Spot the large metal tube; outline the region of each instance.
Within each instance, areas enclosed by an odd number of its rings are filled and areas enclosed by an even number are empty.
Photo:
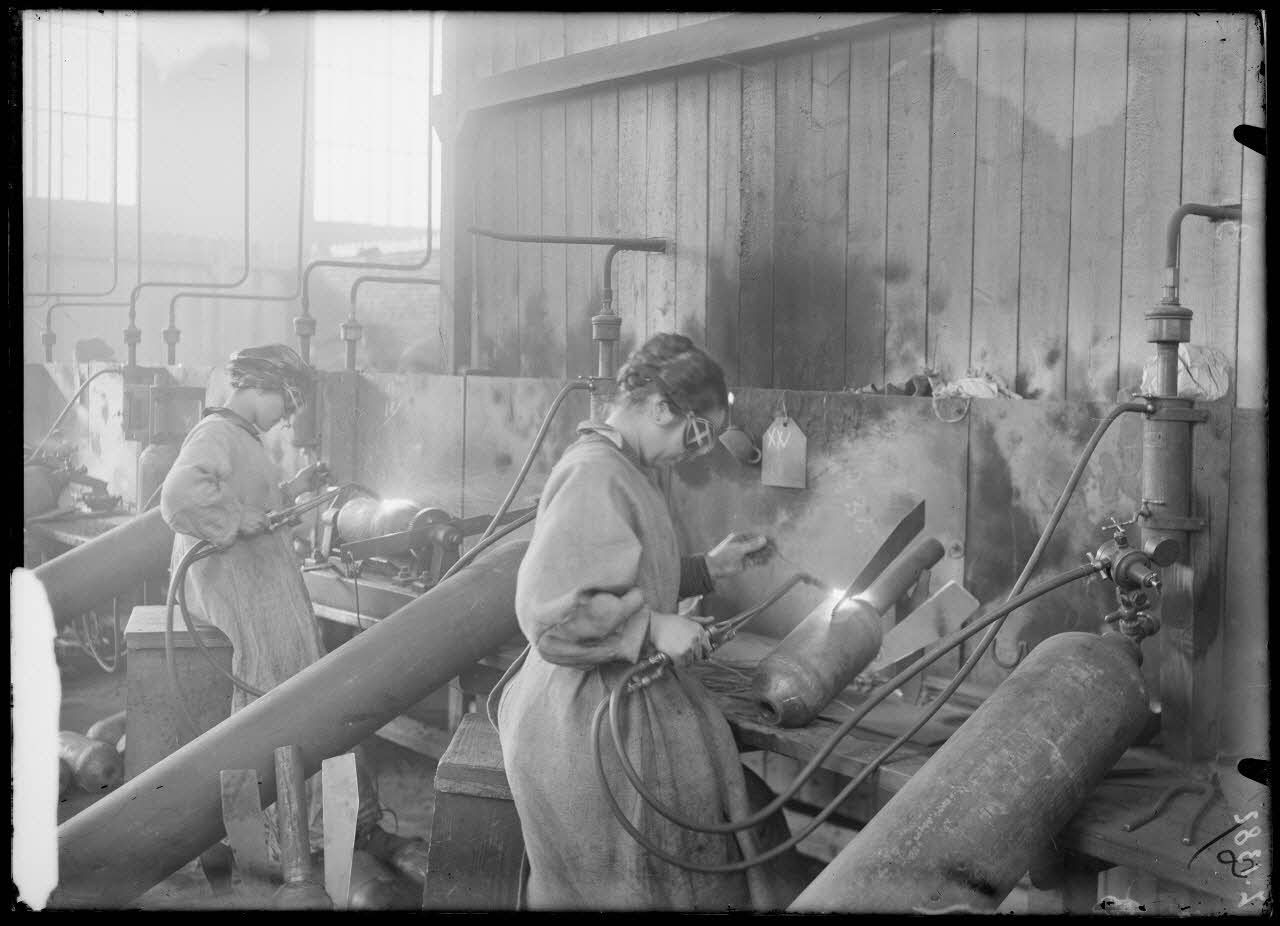
[[[164,520],[157,506],[81,545],[73,548],[38,566],[33,572],[45,588],[56,624],[60,626],[100,604],[133,588],[146,578],[163,575],[168,567],[175,533]]]
[[[1030,860],[1062,829],[1144,727],[1149,713],[1138,644],[1123,635],[1067,632],[1042,642],[794,901],[791,910],[922,913],[993,912],[1029,868]]]
[[[274,749],[288,743],[300,747],[308,777],[318,771],[324,759],[346,751],[519,632],[514,613],[515,576],[528,542],[514,541],[486,551],[471,566],[431,589],[59,826],[59,885],[49,902],[51,907],[120,907],[154,886],[223,836],[219,774],[221,769],[257,769],[264,805],[276,797]]]
[[[883,640],[882,615],[909,590],[919,574],[939,561],[945,552],[937,539],[929,537],[919,541],[896,560],[860,594],[842,599],[832,608],[826,601],[811,612],[758,664],[753,679],[753,695],[766,722],[789,728],[807,725],[877,656]]]

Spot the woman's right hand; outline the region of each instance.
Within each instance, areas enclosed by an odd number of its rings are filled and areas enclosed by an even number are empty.
[[[710,640],[708,632],[701,624],[682,615],[653,612],[650,619],[649,637],[652,644],[660,652],[667,655],[676,666],[685,666],[697,659],[705,659],[710,653]]]
[[[243,508],[237,533],[243,536],[251,536],[265,532],[268,527],[267,513],[262,510],[251,508]]]

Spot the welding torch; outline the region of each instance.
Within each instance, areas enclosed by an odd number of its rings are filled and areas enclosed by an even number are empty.
[[[266,518],[268,531],[273,531],[283,526],[300,523],[301,515],[330,501],[345,489],[355,483],[349,483],[333,488],[312,498],[298,504],[274,511],[268,512]]]
[[[806,572],[797,572],[782,583],[761,602],[731,617],[711,623],[708,627],[709,649],[714,651],[735,637],[744,626],[779,600],[797,584],[804,583],[823,588],[827,587],[819,580]],[[650,685],[660,677],[673,662],[666,653],[655,653],[645,661],[648,667],[638,672],[627,684],[625,692],[629,693]]]

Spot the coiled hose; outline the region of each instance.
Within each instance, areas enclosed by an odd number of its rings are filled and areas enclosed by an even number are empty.
[[[741,820],[714,824],[699,823],[683,817],[657,800],[644,785],[627,756],[621,734],[621,695],[627,691],[634,677],[652,666],[649,662],[638,663],[627,671],[608,698],[603,699],[593,715],[592,738],[594,757],[603,790],[617,818],[629,834],[646,849],[665,861],[685,869],[705,873],[727,873],[740,871],[771,860],[791,849],[816,829],[890,754],[889,748],[866,766],[805,828],[782,843],[750,859],[718,866],[701,865],[680,859],[653,843],[631,823],[613,795],[606,778],[600,746],[600,733],[606,711],[610,718],[613,742],[625,773],[642,798],[659,813],[683,827],[701,832],[730,833],[759,825],[783,806],[831,753],[845,735],[873,709],[901,685],[971,636],[1005,618],[1010,612],[1049,591],[1102,570],[1102,565],[1085,564],[1063,573],[1010,600],[978,621],[943,638],[916,662],[874,690],[862,706],[842,722],[788,788],[762,809]],[[890,749],[895,749],[908,737],[902,737]]]
[[[1008,615],[1018,607],[1056,587],[1100,571],[1093,565],[1080,566],[1037,587],[1033,592],[1021,594],[1036,567],[1097,444],[1113,422],[1126,412],[1152,413],[1149,403],[1134,402],[1117,405],[1100,421],[1080,455],[1038,542],[1002,607],[939,641],[928,653],[870,694],[861,708],[839,725],[824,745],[786,789],[761,810],[741,820],[709,825],[688,820],[661,804],[644,785],[626,755],[620,732],[620,695],[635,687],[632,680],[647,670],[652,674],[654,663],[644,662],[629,670],[609,697],[602,700],[593,717],[593,748],[601,784],[615,814],[628,833],[650,852],[676,866],[709,874],[740,871],[775,858],[801,841],[829,816],[874,771],[935,715],[968,675],[995,638]],[[988,631],[954,677],[910,729],[879,753],[799,834],[757,857],[724,866],[704,866],[681,860],[657,846],[635,828],[616,801],[606,781],[600,749],[599,731],[607,707],[610,718],[614,746],[624,771],[642,799],[661,814],[682,827],[704,832],[729,833],[758,825],[785,805],[855,725],[898,687],[985,627]]]

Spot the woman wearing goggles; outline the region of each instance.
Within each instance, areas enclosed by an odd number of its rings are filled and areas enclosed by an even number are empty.
[[[528,907],[561,909],[778,909],[803,888],[778,877],[784,866],[721,874],[678,871],[650,856],[613,816],[592,761],[591,716],[629,667],[659,652],[674,666],[627,700],[622,735],[629,753],[640,759],[649,785],[691,819],[718,820],[766,801],[767,788],[743,769],[728,723],[704,687],[680,668],[710,653],[708,631],[698,619],[679,613],[679,600],[712,591],[716,579],[744,571],[767,541],[764,537],[733,533],[706,554],[684,557],[657,471],[713,450],[727,415],[727,389],[722,371],[713,359],[681,334],[659,334],[634,351],[618,376],[619,391],[605,422],[586,421],[545,482],[532,539],[519,569],[515,611],[529,646],[491,693],[488,710],[500,737],[506,771],[522,826],[529,865]],[[650,840],[692,861],[711,866],[737,860],[787,838],[787,826],[780,816],[756,831],[716,837],[684,829],[658,814],[645,814],[640,824]],[[617,766],[609,772],[612,791],[627,795],[628,783]]]

